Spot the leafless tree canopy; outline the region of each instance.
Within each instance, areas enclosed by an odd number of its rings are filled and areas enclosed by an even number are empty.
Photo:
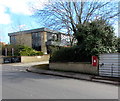
[[[119,14],[118,9],[118,2],[113,2],[115,1],[110,0],[106,2],[105,1],[103,2],[99,0],[85,1],[81,0],[75,2],[73,1],[66,2],[64,1],[59,1],[61,0],[54,2],[49,2],[51,3],[47,4],[43,10],[37,9],[36,9],[35,16],[39,17],[39,22],[44,24],[44,27],[46,27],[57,30],[65,30],[69,33],[67,34],[74,33],[75,35],[77,28],[77,26],[80,24],[84,24],[89,21],[91,21],[95,19],[101,18],[101,17],[108,21],[113,21],[117,19],[117,15]],[[33,7],[34,8],[35,10],[35,7]]]

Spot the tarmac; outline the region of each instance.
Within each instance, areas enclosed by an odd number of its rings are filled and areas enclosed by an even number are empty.
[[[63,77],[76,79],[89,81],[102,83],[111,84],[119,86],[120,84],[120,79],[118,78],[112,78],[108,77],[98,76],[86,74],[71,72],[66,72],[60,71],[50,70],[46,70],[34,68],[31,66],[25,70],[29,71],[27,72],[38,73],[39,74],[50,75]]]
[[[113,78],[109,77],[99,76],[87,74],[80,73],[70,72],[57,71],[53,70],[45,70],[41,69],[33,68],[34,65],[47,64],[49,64],[49,61],[45,61],[43,62],[39,62],[25,63],[11,63],[11,65],[16,66],[23,66],[27,68],[26,71],[34,73],[42,74],[46,75],[50,75],[63,77],[76,79],[80,80],[84,80],[89,81],[102,83],[111,84],[115,85],[120,86],[120,78]]]

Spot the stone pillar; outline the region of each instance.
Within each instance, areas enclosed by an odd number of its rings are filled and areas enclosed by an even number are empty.
[[[47,32],[41,32],[41,51],[45,54],[47,54],[47,49],[46,45],[47,39]]]
[[[14,48],[12,48],[12,56],[14,56]]]
[[[6,47],[5,50],[5,56],[7,56],[8,51]]]

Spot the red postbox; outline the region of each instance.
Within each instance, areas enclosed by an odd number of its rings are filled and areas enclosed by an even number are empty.
[[[92,66],[97,66],[98,64],[98,57],[96,56],[92,56]]]

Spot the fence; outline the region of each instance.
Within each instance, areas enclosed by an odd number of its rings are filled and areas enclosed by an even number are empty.
[[[120,77],[120,53],[112,53],[110,54],[102,54],[100,55],[99,64],[99,75],[102,76],[116,77]]]

